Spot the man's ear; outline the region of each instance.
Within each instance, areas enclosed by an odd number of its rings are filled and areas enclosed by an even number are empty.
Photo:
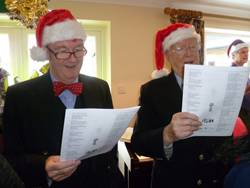
[[[169,58],[168,60],[169,54],[169,50],[167,50],[164,52],[164,56],[166,57],[164,57],[167,62],[169,62]]]
[[[165,50],[164,56],[165,60],[164,63],[165,61],[165,65],[169,71],[170,70],[171,70],[172,65],[171,64],[168,57],[170,57],[169,53],[171,52],[168,50],[166,52]]]

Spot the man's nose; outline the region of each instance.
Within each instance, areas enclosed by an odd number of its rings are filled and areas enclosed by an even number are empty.
[[[185,51],[186,55],[191,56],[189,55],[193,54],[193,52],[191,48],[185,48]]]
[[[71,53],[69,59],[71,61],[76,61],[78,59],[76,58],[74,53]]]

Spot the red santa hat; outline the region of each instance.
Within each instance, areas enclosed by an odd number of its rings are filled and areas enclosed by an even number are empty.
[[[233,41],[228,48],[227,53],[228,57],[232,57],[233,54],[237,52],[241,49],[243,48],[247,48],[249,47],[248,44],[243,41],[239,39],[238,39],[234,41]]]
[[[183,40],[190,38],[196,38],[200,43],[200,35],[196,32],[194,27],[193,26],[189,24],[179,23],[174,23],[176,24],[172,24],[167,27],[163,29],[158,31],[156,35],[155,48],[155,61],[157,70],[153,71],[152,76],[152,78],[159,78],[168,74],[168,72],[164,67],[164,53],[174,44]]]
[[[48,60],[48,56],[47,52],[46,47],[48,44],[60,41],[75,39],[82,39],[84,43],[86,39],[86,34],[82,26],[74,17],[69,10],[61,9],[56,9],[49,12],[45,15],[41,17],[39,21],[36,29],[36,33],[37,47],[32,47],[31,52],[31,58],[34,60],[39,61],[43,61]]]

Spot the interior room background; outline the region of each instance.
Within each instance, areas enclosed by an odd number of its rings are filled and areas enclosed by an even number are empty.
[[[87,70],[88,65],[83,65],[83,70],[87,71],[89,75],[95,75],[108,81],[110,85],[115,108],[127,107],[137,105],[138,101],[140,86],[144,83],[151,79],[151,74],[154,69],[154,41],[156,31],[170,23],[169,16],[165,14],[162,8],[145,7],[122,5],[116,5],[97,3],[88,3],[76,1],[59,1],[55,0],[49,2],[49,9],[60,8],[65,8],[70,9],[86,28],[90,37],[88,38],[87,47],[89,53],[88,62],[97,61],[97,67]],[[250,43],[250,21],[246,19],[231,19],[224,17],[204,16],[205,26],[205,60],[204,64],[213,64],[225,66],[230,66],[231,61],[226,55],[226,47],[236,38],[240,38]],[[6,67],[11,73],[11,80],[16,76],[19,76],[21,80],[29,79],[35,69],[39,69],[43,64],[38,62],[32,62],[32,65],[26,62],[31,61],[27,52],[22,61],[19,57],[11,57],[11,61],[15,62],[10,66],[5,58],[1,58],[1,67]],[[15,47],[1,45],[1,52],[8,47],[11,52],[20,53],[23,48],[27,49],[31,47],[31,42],[24,42],[25,46],[18,46],[18,44],[23,44],[23,40],[22,33],[10,39],[14,41]],[[29,41],[35,41],[33,31],[23,28],[24,35],[28,35]],[[6,31],[4,19],[3,15],[0,24],[0,34]],[[7,30],[15,33],[15,26],[13,25],[12,29]],[[6,38],[0,35],[0,39],[3,43]],[[96,42],[99,44],[95,47]]]

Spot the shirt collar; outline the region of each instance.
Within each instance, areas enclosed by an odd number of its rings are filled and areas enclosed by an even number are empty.
[[[174,74],[176,78],[178,84],[181,89],[182,89],[183,85],[183,79],[174,72]]]

